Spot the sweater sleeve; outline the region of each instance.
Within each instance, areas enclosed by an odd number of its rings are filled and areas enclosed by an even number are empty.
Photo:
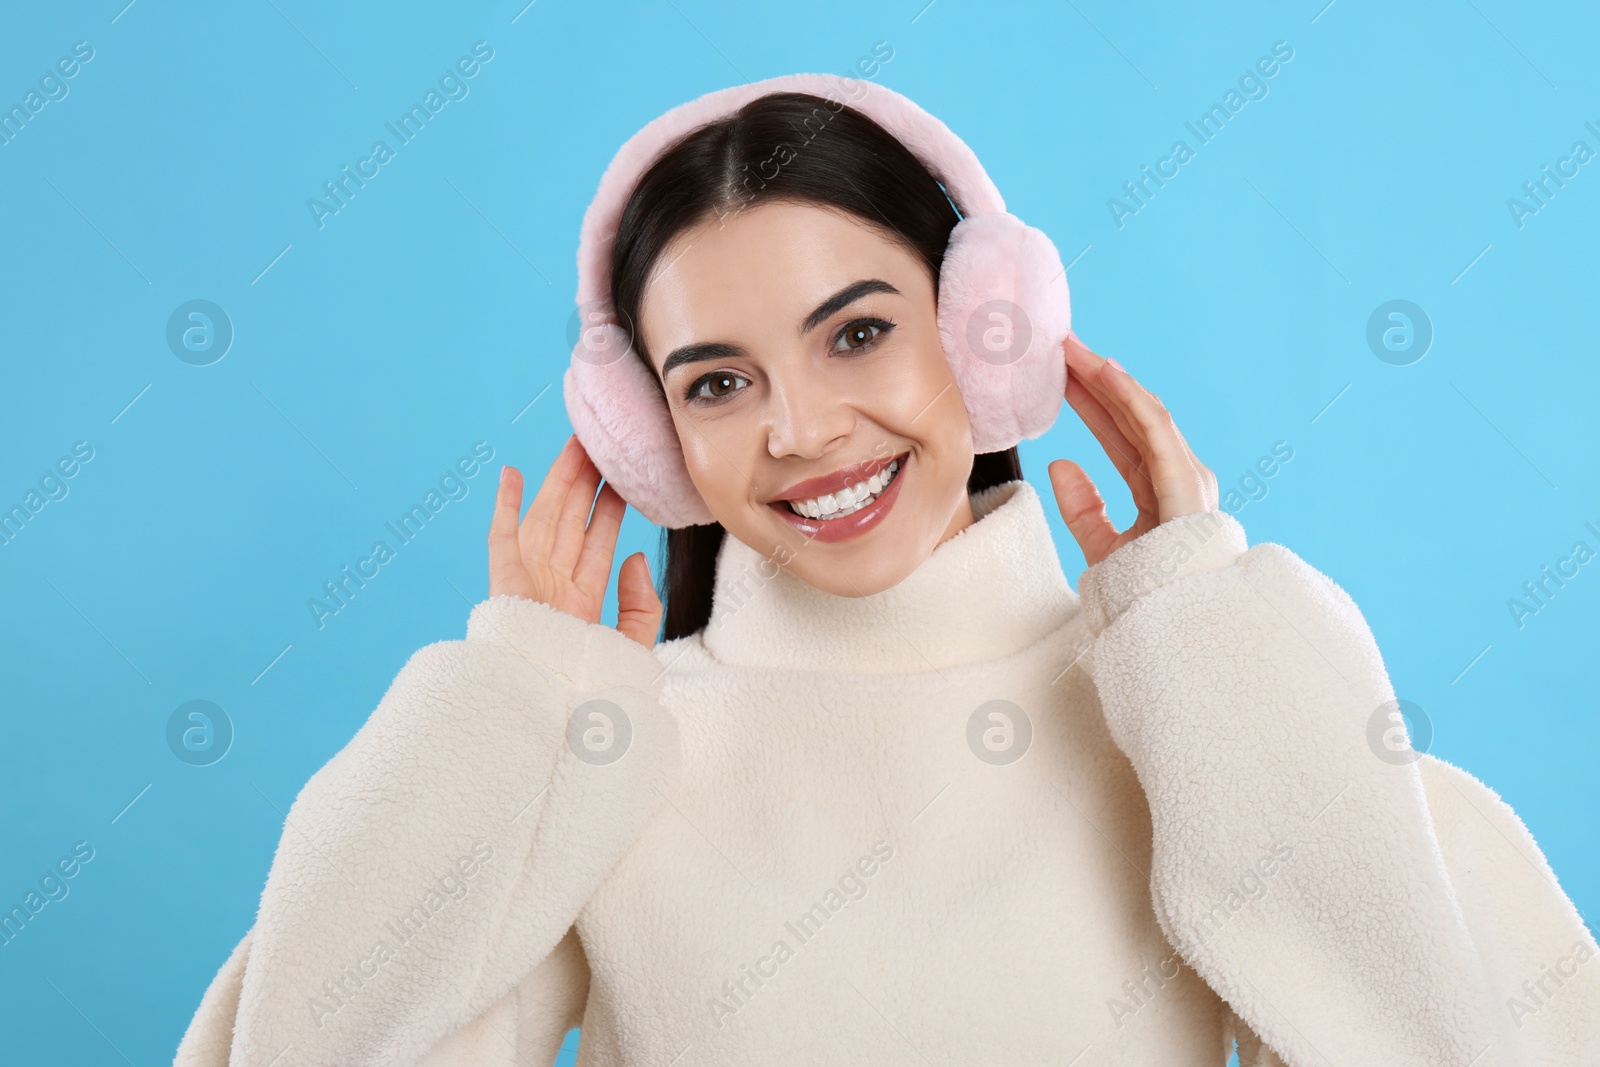
[[[614,630],[524,598],[501,595],[474,607],[464,640],[436,642],[411,655],[361,730],[306,783],[289,811],[253,925],[210,984],[174,1061],[182,1067],[316,1065],[423,1065],[537,1062],[528,1054],[553,1054],[579,1017],[588,974],[572,927],[578,913],[671,788],[679,763],[677,725],[658,703],[660,667],[652,652]]]
[[[1241,1058],[1296,1067],[1379,1062],[1398,1067],[1600,1064],[1600,964],[1591,965],[1597,945],[1521,821],[1486,786],[1459,768],[1383,739],[1395,696],[1372,634],[1356,605],[1341,588],[1280,544],[1247,546],[1242,526],[1226,512],[1210,512],[1169,519],[1084,571],[1078,589],[1093,644],[1085,658],[1113,738],[1132,762],[1151,809],[1153,833],[1150,887],[1155,914],[1169,940],[1237,1015]]]

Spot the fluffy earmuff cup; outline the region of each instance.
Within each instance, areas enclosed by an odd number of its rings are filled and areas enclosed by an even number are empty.
[[[574,348],[572,359],[562,381],[567,414],[586,453],[626,502],[652,522],[665,528],[679,528],[716,521],[691,480],[670,412],[658,382],[621,327],[611,322],[586,328]]]
[[[1071,325],[1069,289],[1058,251],[1047,235],[1007,213],[965,217],[955,226],[941,266],[938,314],[939,334],[972,426],[976,453],[1003,451],[1026,439],[1040,436],[1053,424],[1063,401],[1067,370],[1062,345]]]

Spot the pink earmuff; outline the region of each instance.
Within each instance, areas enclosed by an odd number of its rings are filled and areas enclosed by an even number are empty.
[[[583,220],[578,251],[577,336],[563,384],[566,407],[577,436],[603,476],[627,502],[659,526],[677,528],[715,521],[691,480],[665,398],[611,307],[609,262],[620,217],[638,179],[665,149],[693,130],[731,114],[750,101],[775,92],[805,92],[827,99],[834,111],[846,104],[871,118],[902,142],[938,178],[964,215],[952,232],[941,268],[937,307],[940,337],[971,422],[976,453],[1003,451],[1050,428],[1063,401],[1066,373],[1062,344],[1070,329],[1070,301],[1065,271],[1053,241],[1006,211],[1002,197],[970,148],[944,124],[904,96],[876,83],[829,74],[791,74],[715,91],[669,110],[629,138],[609,164]]]

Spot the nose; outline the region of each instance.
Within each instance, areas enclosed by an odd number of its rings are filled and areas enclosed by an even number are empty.
[[[768,399],[767,428],[769,454],[774,458],[797,457],[811,459],[824,455],[850,434],[856,423],[856,411],[827,374],[811,367],[787,368],[781,376],[774,374]]]

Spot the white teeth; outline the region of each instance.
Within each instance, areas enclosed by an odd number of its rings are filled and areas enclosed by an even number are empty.
[[[884,469],[866,480],[832,494],[827,494],[817,498],[787,501],[792,511],[805,517],[831,520],[843,517],[870,505],[895,478],[900,465],[895,459]]]

